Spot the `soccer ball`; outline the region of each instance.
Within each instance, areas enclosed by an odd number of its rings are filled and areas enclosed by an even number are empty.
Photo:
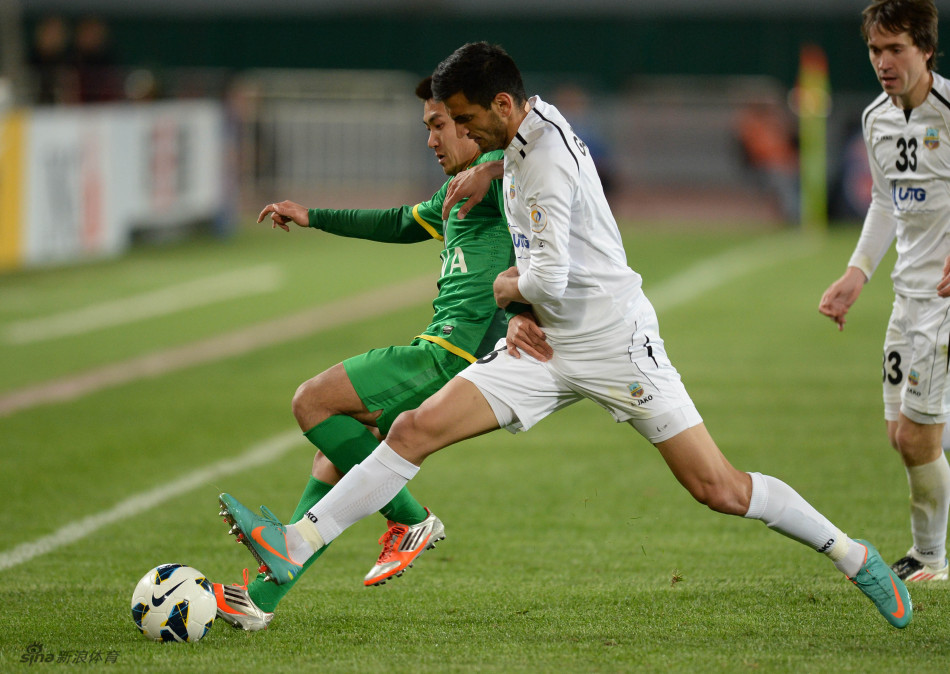
[[[196,568],[180,564],[163,564],[149,571],[139,582],[134,591],[131,602],[132,620],[144,636],[156,641],[193,642],[200,640],[212,626],[216,616],[217,605],[212,585]]]

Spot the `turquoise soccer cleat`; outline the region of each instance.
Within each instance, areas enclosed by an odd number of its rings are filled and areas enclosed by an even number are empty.
[[[863,566],[856,576],[850,579],[863,593],[873,601],[879,611],[890,624],[898,628],[904,628],[910,623],[913,614],[912,601],[904,583],[889,567],[875,548],[867,541],[856,539],[854,541],[867,547],[867,555]]]
[[[229,533],[235,535],[238,541],[244,544],[261,565],[260,571],[266,574],[267,579],[279,584],[291,582],[303,567],[291,560],[287,549],[286,536],[286,527],[266,507],[260,506],[263,517],[251,511],[229,494],[223,492],[219,497],[221,508],[220,515],[225,518],[225,522],[232,525]]]

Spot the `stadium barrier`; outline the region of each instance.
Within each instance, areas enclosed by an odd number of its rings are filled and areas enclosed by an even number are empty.
[[[212,221],[221,229],[228,227],[234,191],[228,184],[226,165],[228,124],[223,104],[213,101],[192,101],[35,108],[10,111],[0,119],[0,249],[0,270],[47,265],[122,254],[137,234],[166,235],[191,223]]]
[[[257,212],[266,201],[288,199],[325,207],[384,207],[421,198],[445,179],[426,146],[426,132],[422,122],[422,104],[413,94],[420,77],[401,71],[273,70],[259,69],[246,71],[234,79],[229,96],[231,109],[240,130],[240,186],[245,209]]]

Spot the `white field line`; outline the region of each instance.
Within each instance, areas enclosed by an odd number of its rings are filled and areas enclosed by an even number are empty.
[[[170,500],[200,487],[204,487],[223,477],[260,466],[269,464],[302,442],[301,432],[295,431],[275,436],[251,448],[240,456],[227,458],[182,476],[148,491],[123,500],[108,510],[68,523],[52,533],[32,541],[20,544],[7,551],[0,553],[0,571],[14,567],[78,541],[107,526],[146,512]]]
[[[164,351],[166,358],[144,357],[114,367],[116,371],[96,384],[88,376],[73,386],[67,395],[50,398],[52,391],[35,395],[32,403],[15,406],[0,397],[0,417],[35,404],[72,399],[99,389],[213,360],[228,357],[379,313],[381,307],[390,311],[417,301],[414,296],[432,289],[431,279],[420,279],[381,291],[376,291],[330,304],[318,309],[254,329],[239,331],[243,335],[253,337],[250,341],[269,337],[268,343],[231,343],[232,352],[224,354],[206,346],[211,342],[227,343],[226,337],[207,341],[198,355],[183,359],[181,350]],[[111,509],[67,524],[57,531],[34,541],[21,544],[0,554],[0,571],[16,566],[80,540],[103,527],[129,518],[219,478],[267,463],[287,452],[300,438],[300,433],[295,431],[276,436],[251,449],[240,457],[226,459],[119,503]],[[701,263],[651,289],[650,295],[655,306],[670,309],[751,271],[773,264],[780,259],[792,259],[803,256],[815,248],[811,242],[791,235],[731,250]],[[291,336],[275,326],[278,322],[295,329]],[[135,373],[123,374],[122,368],[139,368]]]
[[[757,270],[771,266],[781,261],[793,260],[818,250],[816,241],[796,233],[769,238],[729,250],[700,262],[681,273],[654,286],[645,285],[644,291],[660,315],[660,322],[662,327],[662,310],[671,309],[695,299],[709,291]]]
[[[275,265],[260,265],[253,267],[202,278],[130,297],[89,306],[44,317],[20,321],[10,324],[4,332],[6,341],[13,344],[25,344],[71,336],[166,315],[250,295],[268,293],[277,289],[282,285],[281,270]]]
[[[363,319],[386,314],[422,301],[432,296],[435,286],[432,278],[428,276],[339,300],[292,315],[178,347],[158,351],[104,366],[79,374],[23,388],[0,396],[0,418],[40,405],[74,400],[90,393],[146,378],[156,377],[192,366],[226,359]]]

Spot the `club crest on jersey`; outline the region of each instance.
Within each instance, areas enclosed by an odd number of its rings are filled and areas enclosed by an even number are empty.
[[[911,386],[917,386],[919,383],[919,373],[915,370],[912,369],[909,374],[908,381]]]
[[[928,127],[926,130],[924,138],[924,144],[927,149],[934,150],[938,148],[940,144],[939,133],[939,129]]]
[[[516,195],[516,191],[514,182],[512,182],[509,187],[508,194],[508,198],[513,201]]]
[[[537,205],[532,206],[530,212],[531,226],[532,232],[539,233],[545,229],[547,222],[546,212],[542,206],[535,204]]]
[[[635,382],[628,385],[628,389],[630,393],[633,398],[640,398],[644,393],[644,388],[639,382]]]

